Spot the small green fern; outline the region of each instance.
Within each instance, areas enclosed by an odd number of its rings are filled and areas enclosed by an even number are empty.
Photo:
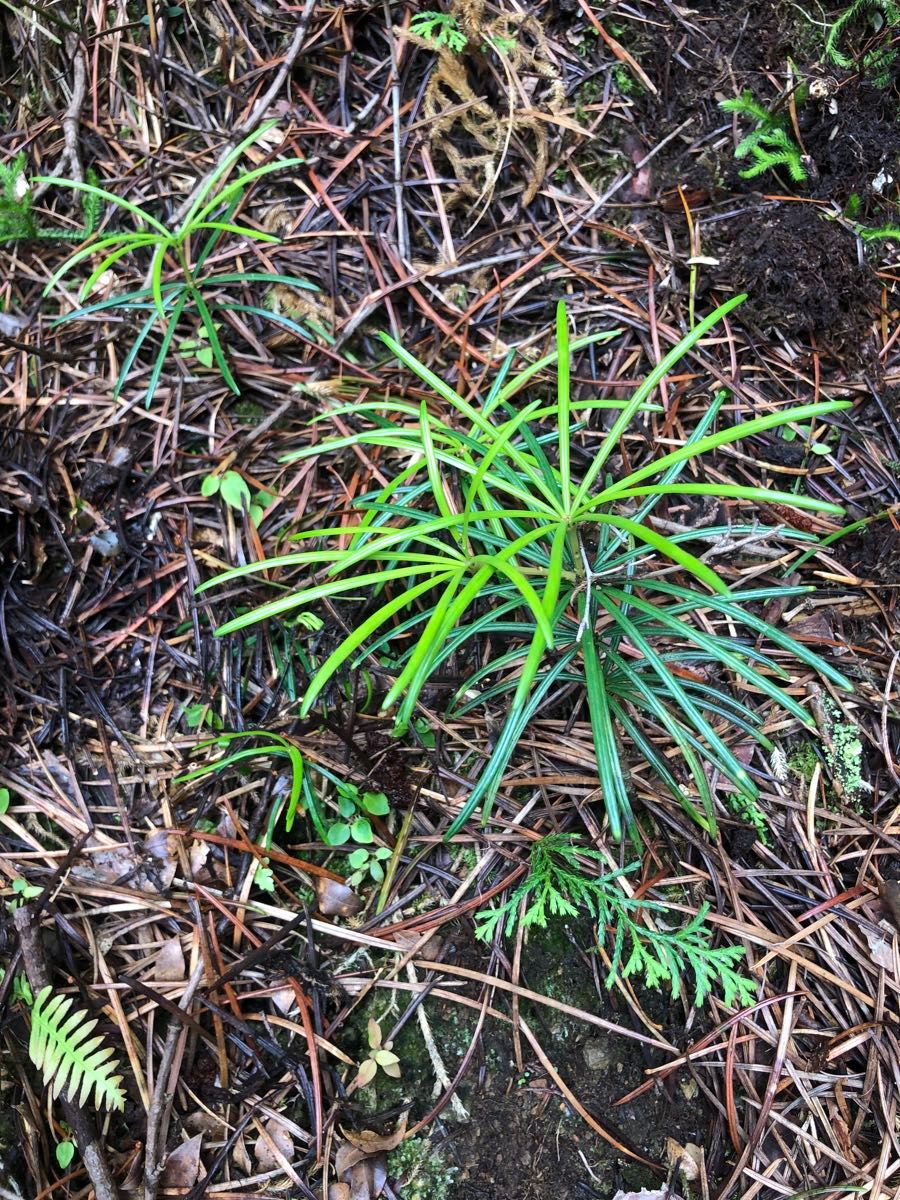
[[[860,20],[868,13],[878,13],[882,20],[882,28],[889,29],[900,24],[900,5],[894,0],[854,0],[830,27],[825,44],[825,58],[833,64],[847,70],[854,66],[854,60],[841,50],[841,41],[849,26]],[[878,88],[885,88],[890,81],[890,70],[897,58],[897,51],[891,44],[877,47],[864,53],[858,62]]]
[[[477,936],[486,941],[501,927],[507,937],[514,931],[521,901],[528,901],[521,924],[545,928],[549,917],[575,917],[585,909],[598,924],[598,936],[605,941],[611,930],[612,943],[607,987],[618,977],[641,976],[648,987],[657,988],[663,983],[670,984],[673,997],[680,996],[685,978],[693,977],[694,1004],[700,1007],[715,985],[720,985],[726,1006],[751,1004],[756,995],[757,985],[735,969],[745,956],[742,946],[712,947],[705,919],[710,907],[704,904],[686,926],[669,929],[661,922],[670,910],[663,904],[627,896],[615,881],[638,868],[639,863],[598,877],[587,876],[580,858],[601,862],[603,857],[598,851],[583,846],[575,835],[551,834],[532,845],[530,872],[502,905],[476,914]],[[645,914],[653,915],[658,927],[654,929],[640,919]]]
[[[51,1086],[54,1099],[64,1090],[73,1102],[83,1106],[93,1091],[95,1106],[121,1110],[124,1106],[124,1093],[120,1085],[122,1076],[113,1074],[119,1065],[112,1057],[114,1052],[110,1047],[102,1048],[103,1038],[98,1036],[85,1040],[98,1023],[85,1010],[73,1009],[73,998],[53,994],[53,988],[48,985],[37,994],[31,1014],[32,1020],[29,1055],[34,1066],[41,1072],[45,1084]]]
[[[26,172],[26,159],[23,151],[8,163],[0,163],[0,243],[10,241],[48,239],[83,241],[93,233],[99,222],[102,201],[96,196],[87,192],[82,194],[83,228],[74,230],[41,225],[37,220],[33,209],[32,190]],[[95,185],[97,180],[96,173],[88,171],[88,182]]]
[[[413,17],[410,26],[410,31],[428,42],[437,49],[445,47],[455,54],[461,53],[465,49],[467,42],[466,36],[460,28],[456,17],[451,14],[433,10],[427,10],[418,13]]]
[[[805,182],[808,174],[801,151],[786,129],[784,114],[773,114],[757,101],[749,90],[745,90],[740,96],[720,102],[719,107],[724,111],[736,113],[755,122],[755,126],[738,144],[734,152],[735,158],[742,159],[752,155],[753,163],[739,174],[743,178],[753,178],[779,166],[785,166],[794,182]]]

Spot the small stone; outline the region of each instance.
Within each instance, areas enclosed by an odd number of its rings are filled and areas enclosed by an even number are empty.
[[[598,1037],[589,1039],[585,1042],[582,1048],[583,1057],[588,1070],[595,1072],[607,1070],[611,1063],[611,1055],[607,1038]]]

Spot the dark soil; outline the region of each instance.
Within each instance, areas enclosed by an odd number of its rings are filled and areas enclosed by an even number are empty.
[[[460,1167],[448,1200],[540,1200],[553,1196],[611,1197],[617,1190],[659,1187],[667,1172],[666,1138],[705,1145],[709,1167],[713,1124],[689,1074],[678,1074],[628,1105],[616,1108],[616,1100],[644,1082],[646,1069],[665,1061],[664,1052],[574,1021],[550,1009],[522,1004],[522,1013],[569,1088],[611,1134],[639,1155],[661,1165],[656,1172],[601,1140],[569,1107],[522,1038],[524,1073],[510,1076],[512,1042],[510,1030],[495,1028],[486,1040],[491,1047],[487,1060],[500,1065],[483,1072],[478,1086],[464,1094],[473,1120],[449,1145]],[[550,934],[524,948],[522,983],[629,1028],[636,1027],[634,1018],[616,993],[597,993],[589,964],[565,935]],[[683,1041],[684,1008],[663,994],[645,993],[641,1001],[664,1033]],[[590,938],[590,928],[578,925],[578,944]],[[679,1031],[669,1027],[669,1022],[681,1023]]]
[[[872,217],[879,209],[888,215],[889,207],[871,187],[883,170],[895,177],[900,147],[900,122],[897,115],[897,98],[892,90],[877,88],[862,78],[838,85],[834,96],[818,103],[808,102],[798,109],[798,121],[805,149],[815,165],[819,177],[810,181],[810,193],[817,197],[836,201],[843,206],[855,194],[872,208]]]
[[[840,540],[836,547],[836,556],[840,562],[860,578],[870,582],[896,585],[900,580],[900,530],[883,520],[876,526],[863,529]]]
[[[859,262],[856,237],[838,223],[824,219],[814,204],[785,203],[757,207],[755,211],[742,213],[731,220],[707,225],[707,248],[719,262],[714,274],[719,286],[749,293],[742,311],[743,318],[759,335],[814,336],[818,343],[835,350],[848,341],[858,351],[879,301],[879,282],[869,267]]]
[[[700,1],[692,6],[689,23],[656,12],[657,21],[627,25],[621,37],[658,89],[658,95],[643,94],[634,105],[644,155],[672,133],[676,134],[654,158],[642,192],[654,205],[634,214],[658,242],[663,235],[682,257],[690,256],[679,186],[700,228],[701,253],[720,259],[717,268],[701,270],[697,286],[750,292],[742,317],[762,335],[814,337],[819,346],[856,355],[879,302],[880,284],[870,264],[862,256],[851,224],[824,220],[819,209],[838,217],[853,197],[855,220],[872,227],[895,221],[895,207],[881,194],[900,173],[900,125],[896,87],[878,88],[858,74],[821,69],[821,38],[792,6],[776,0],[760,0],[737,9]],[[732,121],[717,102],[747,89],[772,111],[787,111],[787,92],[773,92],[772,78],[783,79],[787,55],[803,78],[824,81],[824,95],[794,101],[801,146],[809,165],[809,180],[797,185],[782,171],[746,179],[740,174],[746,163],[735,160]],[[827,203],[772,203],[765,193]],[[629,150],[636,137],[631,132],[622,144]],[[632,190],[622,195],[630,201],[639,200]],[[739,118],[738,136],[748,132]]]

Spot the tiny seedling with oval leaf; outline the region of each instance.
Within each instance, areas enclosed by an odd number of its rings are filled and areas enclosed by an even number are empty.
[[[343,845],[350,841],[367,845],[374,841],[374,834],[369,819],[369,815],[386,816],[389,812],[389,802],[383,792],[361,791],[351,783],[337,782],[337,806],[341,819],[328,824],[326,842],[333,847]]]
[[[370,1053],[361,1063],[358,1072],[351,1086],[356,1089],[366,1086],[373,1081],[379,1069],[392,1078],[400,1078],[401,1074],[400,1061],[397,1055],[391,1050],[392,1042],[382,1043],[382,1031],[379,1023],[373,1019],[369,1019],[367,1026],[367,1034]]]

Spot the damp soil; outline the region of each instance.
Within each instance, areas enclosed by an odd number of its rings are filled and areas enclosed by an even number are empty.
[[[838,353],[845,346],[858,353],[879,302],[880,284],[872,269],[859,259],[856,236],[842,225],[824,218],[815,206],[801,203],[760,204],[734,218],[709,225],[707,248],[718,262],[711,275],[716,287],[749,294],[742,308],[742,319],[757,335],[815,339],[818,345]]]
[[[678,1072],[626,1104],[617,1103],[648,1079],[647,1070],[665,1064],[671,1054],[544,1005],[522,1001],[519,1011],[557,1073],[587,1111],[608,1131],[608,1140],[596,1133],[571,1106],[522,1034],[522,1063],[517,1067],[511,1023],[488,1019],[456,1094],[469,1114],[462,1122],[448,1106],[430,1128],[448,1186],[439,1200],[550,1200],[599,1197],[607,1200],[618,1191],[660,1187],[671,1167],[669,1149],[691,1143],[704,1147],[707,1174],[713,1182],[728,1170],[717,1117],[688,1071]],[[579,920],[572,926],[555,923],[524,944],[519,981],[522,986],[634,1032],[652,1036],[654,1029],[643,1026],[618,990],[608,991],[597,973],[591,923]],[[427,1083],[434,1074],[416,1017],[411,1017],[391,1041],[404,1073],[398,1081],[379,1076],[343,1119],[364,1126],[391,1122],[405,1107],[411,1124],[427,1115],[436,1103]],[[471,1045],[477,1019],[470,1010],[432,998],[426,1008],[430,1030],[451,1078]],[[641,989],[641,1008],[662,1039],[681,1048],[703,1033],[697,1023],[685,1029],[686,1006],[666,993]],[[392,1021],[375,1010],[382,999],[354,1014],[353,1029],[345,1029],[344,1044],[352,1054],[356,1035],[361,1053],[367,1019],[374,1014],[386,1032]],[[462,928],[450,949],[456,962],[483,968],[484,946],[468,941]],[[496,993],[491,1002],[494,1008],[511,1016],[508,997]]]
[[[811,25],[797,6],[781,0],[757,0],[731,7],[705,0],[696,0],[687,16],[673,6],[656,6],[653,22],[620,21],[619,40],[637,60],[657,90],[632,96],[633,121],[622,136],[622,152],[635,163],[665,142],[648,167],[621,194],[620,222],[638,230],[664,254],[668,250],[674,275],[686,283],[690,249],[682,201],[689,203],[705,257],[718,259],[718,265],[704,264],[697,276],[700,289],[751,293],[741,317],[761,335],[815,340],[817,346],[855,362],[863,355],[868,331],[878,312],[881,285],[876,270],[883,243],[862,249],[852,221],[871,228],[898,223],[890,185],[900,177],[900,83],[897,70],[879,86],[860,72],[823,67],[821,28]],[[746,163],[734,159],[734,122],[718,103],[747,89],[771,111],[789,111],[808,166],[808,180],[798,185],[784,171],[746,180],[740,174]],[[818,99],[788,92],[786,60],[793,62],[799,79],[819,81]]]
[[[677,1075],[623,1106],[616,1103],[646,1080],[647,1069],[667,1061],[665,1052],[574,1019],[545,1007],[522,1003],[521,1012],[560,1076],[588,1111],[608,1130],[611,1139],[630,1150],[636,1158],[596,1134],[569,1106],[522,1037],[523,1072],[513,1071],[511,1030],[496,1026],[490,1032],[489,1066],[467,1095],[472,1120],[449,1139],[448,1150],[459,1166],[448,1200],[556,1200],[560,1197],[612,1197],[617,1191],[659,1187],[668,1172],[667,1138],[681,1145],[691,1142],[712,1149],[710,1131],[716,1123],[689,1074]],[[590,950],[590,926],[581,923],[574,929],[558,927],[523,949],[522,985],[580,1007],[618,1025],[645,1033],[618,992],[598,991]],[[642,1004],[663,1037],[681,1046],[691,1039],[684,1031],[685,1008],[662,993],[642,993]],[[660,1165],[657,1169],[638,1161],[638,1157]]]

